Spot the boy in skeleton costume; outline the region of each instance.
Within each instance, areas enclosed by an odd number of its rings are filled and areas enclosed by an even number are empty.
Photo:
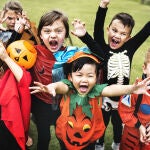
[[[108,45],[105,41],[104,36],[104,23],[107,10],[107,4],[108,6],[110,0],[101,0],[100,5],[97,12],[96,17],[94,29],[94,36],[95,42],[93,42],[92,38],[86,31],[84,24],[78,20],[76,20],[73,22],[81,26],[82,30],[80,37],[81,40],[95,53],[101,57],[102,51],[104,55],[104,61],[103,76],[102,83],[108,83],[109,85],[114,84],[122,84],[126,85],[129,84],[130,70],[131,64],[133,57],[133,56],[136,51],[147,38],[149,37],[150,33],[150,22],[147,23],[134,37],[130,37],[132,30],[134,26],[134,22],[133,17],[126,13],[120,13],[115,15],[109,25],[107,29],[108,37]],[[121,97],[104,97],[103,100],[103,108],[102,108],[105,125],[107,126],[109,122],[110,118],[113,125],[114,138],[114,142],[112,144],[112,148],[118,150],[122,132],[122,122],[118,113],[118,102],[120,98]],[[104,149],[104,135],[98,142],[96,146],[99,149]],[[99,47],[99,49],[99,51],[96,51],[97,48],[92,48],[95,47]]]

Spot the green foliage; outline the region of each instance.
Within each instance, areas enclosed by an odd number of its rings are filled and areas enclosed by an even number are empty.
[[[88,0],[90,1],[84,0],[41,0],[20,0],[21,3],[24,9],[31,20],[35,22],[38,26],[38,22],[41,16],[46,12],[53,9],[57,9],[62,11],[66,13],[69,17],[70,29],[72,29],[71,22],[74,18],[78,18],[85,22],[86,26],[86,28],[91,35],[93,34],[94,22],[95,16],[99,3],[100,0]],[[143,26],[150,19],[149,16],[150,9],[149,5],[142,5],[139,0],[111,0],[110,1],[108,12],[106,17],[105,28],[106,29],[111,19],[114,15],[115,14],[119,12],[125,12],[129,13],[134,17],[135,21],[135,26],[133,30],[132,36],[134,36]],[[144,43],[135,54],[134,57],[132,64],[131,79],[131,83],[133,83],[136,77],[140,77],[142,72],[142,66],[145,52],[149,47],[150,39],[147,39]],[[112,141],[112,128],[110,124],[107,130],[105,141],[106,141],[105,146],[106,144],[106,150],[111,150],[110,146]],[[30,133],[34,141],[34,145],[31,148],[31,150],[36,150],[37,134],[35,125],[31,120]],[[54,127],[52,127],[51,130],[52,134],[52,138],[49,149],[54,150],[59,150],[59,145],[54,132]],[[71,39],[73,40],[73,44],[79,46],[83,46],[83,43],[77,38],[71,35]],[[4,4],[5,4],[6,0],[1,0],[0,3],[1,9]]]

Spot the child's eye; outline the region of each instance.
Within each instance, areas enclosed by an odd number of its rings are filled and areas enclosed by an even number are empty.
[[[117,32],[117,30],[116,29],[112,29],[113,32]]]
[[[77,76],[83,76],[79,74],[78,74]]]
[[[90,78],[94,76],[92,75],[87,76],[90,77]]]
[[[83,75],[79,73],[76,73],[77,78],[78,77],[81,77]]]
[[[45,33],[50,33],[50,30],[44,30]]]
[[[60,30],[60,29],[55,32],[60,33],[64,31],[62,30]]]
[[[11,17],[7,17],[8,20],[13,20],[13,18]]]
[[[122,33],[121,36],[127,36],[127,34],[126,33]]]

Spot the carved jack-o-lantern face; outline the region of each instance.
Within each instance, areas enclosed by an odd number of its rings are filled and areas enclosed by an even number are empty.
[[[10,57],[19,65],[25,68],[26,69],[30,69],[34,64],[36,60],[37,54],[36,50],[33,45],[28,42],[24,40],[18,40],[20,41],[16,41],[10,44],[7,48],[7,52]]]
[[[82,107],[81,106],[77,106],[73,113],[74,114],[70,116],[69,111],[69,101],[68,99],[66,100],[62,100],[61,103],[62,108],[60,117],[57,119],[56,126],[56,133],[57,137],[61,139],[65,144],[66,148],[70,150],[74,149],[79,150],[84,148],[90,144],[91,143],[97,140],[103,134],[105,127],[103,120],[101,109],[99,108],[97,100],[93,100],[89,103],[92,107],[92,109],[91,109],[93,117],[91,118],[87,117],[82,111]]]
[[[66,131],[66,136],[67,140],[71,145],[75,145],[80,146],[87,145],[88,143],[88,142],[85,137],[87,137],[89,133],[92,128],[92,124],[90,118],[86,116],[82,113],[82,109],[81,108],[77,108],[74,113],[73,115],[68,117],[68,121],[66,127],[67,128]]]

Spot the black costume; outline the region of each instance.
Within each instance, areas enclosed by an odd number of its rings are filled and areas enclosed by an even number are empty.
[[[102,53],[104,55],[103,78],[103,83],[108,83],[109,85],[114,84],[122,84],[126,85],[129,84],[130,74],[130,70],[133,56],[135,52],[148,37],[150,34],[150,22],[149,22],[133,37],[126,42],[123,46],[119,48],[114,50],[110,48],[110,47],[105,41],[104,36],[104,32],[103,27],[104,29],[104,23],[107,10],[107,8],[103,8],[99,7],[96,16],[95,24],[94,29],[94,42],[92,38],[87,32],[85,36],[80,38],[93,52],[100,56],[101,56]],[[118,106],[118,102],[120,98],[121,97],[104,97],[102,109],[105,124],[107,128],[107,126],[111,116],[112,125],[113,123],[114,141],[116,143],[120,143],[122,132],[122,122],[119,115],[117,110]],[[98,142],[102,145],[104,142],[104,136]],[[98,51],[96,50],[99,49]]]

